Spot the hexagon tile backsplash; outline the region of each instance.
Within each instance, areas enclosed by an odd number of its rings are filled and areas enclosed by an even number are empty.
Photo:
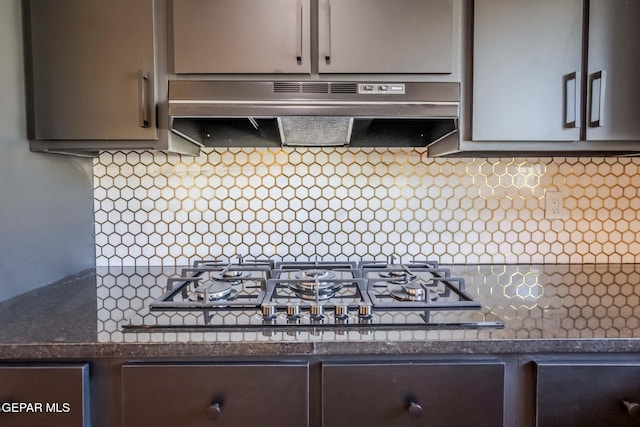
[[[344,259],[351,258],[380,259],[393,254],[410,258],[424,256],[445,263],[541,263],[640,262],[640,158],[431,159],[424,149],[358,149],[336,148],[256,149],[205,149],[198,158],[151,152],[106,152],[93,162],[97,265],[153,265],[186,264],[197,258],[230,257],[237,253],[247,256],[266,256],[278,259]],[[545,219],[544,193],[552,190],[561,192],[565,203],[560,219]]]

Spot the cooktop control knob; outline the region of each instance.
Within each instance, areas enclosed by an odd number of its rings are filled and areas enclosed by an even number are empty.
[[[269,304],[267,304],[262,306],[262,311],[263,319],[271,319],[275,317],[276,315],[276,309],[275,305]]]
[[[310,309],[310,313],[311,317],[315,319],[319,319],[323,318],[323,306],[321,305],[311,305]]]
[[[290,318],[298,318],[300,314],[300,307],[297,305],[287,305],[286,309],[287,317]]]
[[[348,315],[348,306],[346,305],[337,305],[335,308],[335,317],[339,319],[345,319]]]
[[[358,310],[358,316],[364,318],[370,318],[372,314],[372,306],[368,304],[360,304]]]

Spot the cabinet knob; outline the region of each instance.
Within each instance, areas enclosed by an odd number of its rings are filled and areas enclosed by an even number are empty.
[[[211,420],[215,420],[219,418],[221,414],[221,410],[220,405],[219,403],[214,403],[206,409],[206,417]]]
[[[408,410],[409,416],[413,419],[419,419],[423,414],[423,410],[422,406],[417,403],[412,401],[409,405]]]
[[[622,402],[626,408],[630,416],[636,417],[640,417],[640,404],[635,402],[631,402],[623,400]]]

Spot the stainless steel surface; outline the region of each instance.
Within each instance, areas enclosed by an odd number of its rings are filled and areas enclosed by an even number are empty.
[[[214,404],[206,408],[206,417],[211,420],[216,420],[220,417],[221,413],[222,413],[221,408],[219,403],[214,403]]]
[[[456,133],[460,99],[459,84],[454,82],[399,82],[389,81],[380,83],[337,81],[282,81],[210,80],[206,81],[184,80],[171,80],[169,84],[169,104],[170,124],[173,132],[196,142],[210,146],[255,146],[260,144],[275,145],[302,145],[311,146],[352,144],[363,146],[424,146],[447,135]],[[363,85],[375,89],[370,91],[357,90]]]
[[[299,316],[300,312],[300,305],[291,304],[286,306],[286,311],[287,317],[291,318],[295,318]]]
[[[409,404],[408,410],[409,416],[413,419],[417,419],[421,418],[423,414],[423,410],[422,406],[417,403],[413,401]]]
[[[473,84],[472,139],[476,141],[576,141],[580,139],[580,128],[564,126],[565,108],[566,100],[564,94],[563,77],[582,68],[583,0],[556,1],[552,0],[529,1],[519,0],[482,0],[474,3]]]
[[[358,316],[361,317],[366,318],[370,318],[372,314],[372,306],[369,304],[360,304],[358,307]]]
[[[312,318],[314,318],[319,319],[324,317],[324,308],[322,305],[318,304],[312,304],[310,308],[310,314]]]
[[[178,328],[200,328],[214,330],[231,330],[239,328],[260,328],[265,332],[295,328],[310,328],[315,331],[330,330],[338,327],[344,330],[370,328],[426,329],[448,327],[478,328],[485,327],[503,327],[498,319],[494,322],[463,321],[459,318],[447,319],[449,310],[481,311],[481,304],[472,300],[466,291],[463,279],[451,277],[448,268],[424,268],[438,263],[419,260],[400,265],[375,262],[360,262],[361,268],[356,268],[356,261],[326,261],[319,260],[270,263],[268,268],[263,261],[241,260],[237,263],[209,260],[197,261],[193,267],[182,269],[179,276],[166,279],[166,284],[157,283],[164,293],[148,306],[149,314],[143,316],[143,327],[153,329]],[[414,279],[399,284],[396,272],[407,274]],[[136,324],[123,325],[127,331],[136,331]],[[195,317],[195,322],[187,321],[183,313]],[[385,289],[379,289],[381,280]]]

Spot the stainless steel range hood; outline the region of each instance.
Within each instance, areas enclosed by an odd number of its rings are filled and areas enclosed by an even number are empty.
[[[283,81],[227,81],[178,80],[169,82],[169,110],[171,131],[197,144],[208,146],[278,146],[282,145],[305,146],[425,146],[444,138],[457,137],[460,93],[459,83],[425,82],[336,82],[314,81],[295,82]]]

